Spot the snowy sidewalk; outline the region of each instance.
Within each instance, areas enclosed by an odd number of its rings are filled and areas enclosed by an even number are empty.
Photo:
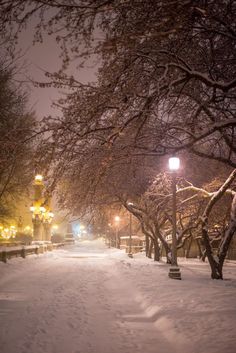
[[[0,341],[1,353],[181,353],[234,353],[236,345],[235,331],[236,317],[235,293],[236,283],[236,264],[226,264],[225,281],[211,281],[208,265],[195,261],[185,261],[181,262],[182,282],[168,279],[168,268],[164,263],[158,264],[137,254],[134,259],[130,259],[123,252],[112,249],[107,249],[101,241],[79,243],[54,252],[38,256],[32,255],[25,259],[13,259],[6,264],[0,263]]]

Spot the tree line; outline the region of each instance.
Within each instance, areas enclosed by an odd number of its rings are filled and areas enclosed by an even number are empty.
[[[35,41],[47,40],[47,35],[53,36],[61,49],[62,67],[57,73],[46,73],[45,82],[34,83],[41,87],[67,88],[70,92],[56,103],[62,113],[61,117],[44,118],[42,131],[50,131],[50,137],[41,140],[38,163],[48,175],[50,191],[58,190],[58,201],[61,206],[70,210],[72,214],[96,219],[113,208],[124,207],[138,219],[144,232],[156,245],[157,258],[160,243],[166,248],[167,259],[171,254],[166,238],[166,230],[171,227],[169,178],[164,174],[167,156],[174,153],[180,156],[184,166],[178,181],[177,203],[178,247],[188,236],[201,236],[214,278],[223,278],[222,270],[225,256],[236,227],[235,212],[235,169],[236,165],[235,112],[236,74],[235,70],[236,0],[183,0],[179,1],[133,0],[58,1],[46,0],[9,1],[2,0],[0,17],[2,40],[7,40],[9,54],[13,53],[17,37],[33,17],[35,24]],[[98,61],[97,82],[83,84],[79,79],[79,68],[73,75],[69,74],[70,63],[77,60],[78,66],[83,67],[91,57]],[[217,255],[212,251],[211,229],[218,226],[221,240]],[[128,206],[129,201],[133,203],[133,207]]]

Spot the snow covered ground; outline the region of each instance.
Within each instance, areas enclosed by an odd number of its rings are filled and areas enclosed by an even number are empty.
[[[131,259],[122,251],[114,249],[107,249],[101,240],[91,242],[87,241],[41,255],[32,255],[24,259],[19,258],[11,260],[6,264],[0,262],[0,353],[7,353],[212,353],[236,353],[236,263],[225,263],[225,281],[211,280],[208,265],[195,260],[183,260],[180,264],[183,280],[179,281],[168,278],[168,266],[164,263],[156,263],[140,254]]]

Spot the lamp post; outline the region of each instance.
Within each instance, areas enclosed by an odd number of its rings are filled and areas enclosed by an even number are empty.
[[[118,240],[118,228],[120,220],[120,217],[119,216],[115,216],[114,221],[115,219],[115,227],[116,231],[115,238],[115,244],[116,248],[120,249],[118,248],[120,248],[120,244],[119,244],[120,242]]]
[[[169,168],[172,173],[171,172],[172,178],[172,247],[171,266],[169,272],[169,277],[175,279],[181,279],[181,274],[177,261],[177,246],[176,225],[176,174],[178,170],[180,165],[180,161],[178,157],[172,157],[170,158],[169,159]]]
[[[33,233],[33,239],[36,241],[46,241],[51,242],[51,224],[54,214],[52,213],[50,204],[51,202],[51,198],[50,194],[44,192],[43,176],[39,174],[35,176],[33,187],[34,187],[33,205],[29,208],[32,213]]]
[[[43,190],[44,188],[43,179],[42,175],[39,174],[35,176],[33,187],[34,187],[34,193],[33,206],[30,207],[30,211],[32,212],[33,234],[33,240],[38,241],[42,241],[43,239],[42,218],[45,211],[45,208],[41,206],[43,203]]]
[[[128,256],[131,258],[133,258],[132,249],[132,214],[130,211],[129,226],[129,249]],[[129,202],[128,204],[129,206],[133,206],[133,203]]]
[[[107,235],[108,233],[108,248],[111,248],[111,230],[110,232],[111,223],[108,223],[108,228],[109,226],[108,230]]]

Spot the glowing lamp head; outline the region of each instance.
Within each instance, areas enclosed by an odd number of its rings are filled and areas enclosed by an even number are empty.
[[[119,216],[115,216],[114,220],[117,222],[121,221],[120,220],[120,217]]]
[[[179,169],[180,165],[180,159],[177,157],[172,157],[170,158],[169,159],[169,169],[172,171],[177,171]]]
[[[40,205],[40,209],[39,207],[41,213],[45,213],[46,211],[45,207],[41,206]]]
[[[35,211],[35,207],[33,206],[31,206],[30,209],[31,212],[34,212]]]
[[[35,181],[40,182],[42,182],[43,178],[43,176],[39,174],[38,173],[35,177]]]

